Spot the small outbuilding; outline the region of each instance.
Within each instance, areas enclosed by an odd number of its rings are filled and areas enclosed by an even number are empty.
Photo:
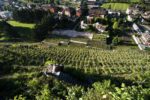
[[[43,71],[46,72],[48,74],[55,74],[59,72],[62,72],[64,70],[64,66],[63,65],[55,64],[51,64],[49,65],[48,65],[46,69]]]

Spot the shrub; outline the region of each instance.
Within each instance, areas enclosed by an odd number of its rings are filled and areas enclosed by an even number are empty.
[[[41,41],[47,37],[48,36],[48,32],[53,30],[56,23],[56,21],[53,16],[52,14],[51,16],[47,16],[43,18],[41,22],[37,24],[36,25],[34,29],[34,34],[35,40],[40,41]]]

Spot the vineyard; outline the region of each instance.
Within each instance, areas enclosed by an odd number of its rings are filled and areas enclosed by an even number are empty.
[[[54,96],[61,98],[65,98],[69,100],[74,97],[80,98],[84,94],[88,95],[83,97],[84,100],[88,99],[90,100],[90,95],[87,93],[94,95],[92,91],[96,92],[97,91],[103,94],[102,90],[96,90],[96,87],[102,88],[104,92],[111,91],[111,93],[113,89],[111,90],[112,85],[111,84],[115,84],[116,86],[124,88],[127,92],[131,91],[133,87],[130,88],[131,85],[135,86],[136,89],[133,94],[135,95],[139,89],[136,88],[141,88],[141,91],[146,91],[142,93],[142,97],[145,94],[149,96],[150,88],[150,78],[149,80],[150,72],[150,56],[149,52],[145,52],[141,51],[134,47],[119,47],[113,50],[104,50],[99,48],[81,47],[74,47],[70,46],[66,47],[48,47],[44,45],[23,45],[15,44],[11,45],[4,45],[0,46],[0,56],[1,72],[0,74],[7,73],[6,77],[8,78],[16,76],[16,74],[20,77],[24,76],[25,79],[23,83],[20,84],[26,84],[26,80],[31,80],[33,84],[37,82],[36,87],[37,89],[40,83],[42,87],[44,83],[51,84],[50,87],[55,87],[54,83],[55,84],[61,84],[62,86],[58,88],[59,92],[64,88],[65,93],[60,95],[57,90],[57,95],[55,95],[55,92],[50,89],[54,99]],[[65,67],[65,71],[71,75],[77,77],[81,82],[85,78],[90,78],[93,83],[93,88],[87,92],[83,88],[79,86],[75,86],[71,87],[70,85],[61,82],[51,77],[50,79],[46,79],[39,74],[43,67],[46,61],[51,61],[49,60],[54,60],[59,64],[63,64]],[[30,88],[30,95],[20,90],[14,94],[11,94],[10,97],[12,97],[21,93],[28,98],[32,97],[33,95],[31,91],[31,86],[27,87],[23,85],[22,87]],[[72,90],[76,95],[70,94],[66,87]],[[109,85],[106,90],[105,87],[100,87],[99,84],[107,85],[109,83]],[[95,82],[102,82],[103,80],[107,80],[111,81],[110,83],[108,81],[103,83],[94,83]],[[109,95],[108,99],[113,98],[112,94],[107,94]],[[0,91],[3,84],[1,82],[0,87]],[[128,87],[126,87],[121,83],[125,83]],[[0,78],[0,82],[1,81],[6,78]],[[119,88],[115,91],[113,93],[117,93]],[[40,79],[43,83],[38,82]],[[119,97],[119,94],[116,94],[115,95]],[[77,96],[78,93],[82,95]],[[23,67],[27,65],[29,67]],[[51,82],[47,81],[51,79]],[[11,74],[9,77],[9,72]],[[23,98],[19,96],[18,98]],[[2,95],[0,92],[0,96]],[[74,89],[77,88],[78,90]],[[46,100],[48,99],[43,99]]]

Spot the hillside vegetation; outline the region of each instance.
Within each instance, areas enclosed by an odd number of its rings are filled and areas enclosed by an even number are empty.
[[[0,73],[4,77],[0,77],[0,92],[1,90],[0,96],[6,99],[11,98],[21,98],[41,100],[43,98],[48,98],[46,100],[54,98],[57,99],[63,99],[72,100],[82,98],[83,100],[87,100],[93,98],[93,100],[96,100],[100,98],[114,99],[118,98],[118,99],[122,100],[126,98],[135,99],[148,99],[150,91],[149,77],[150,73],[150,57],[149,53],[140,51],[133,47],[120,47],[115,50],[109,51],[111,50],[106,50],[93,48],[67,47],[49,47],[44,44],[33,44],[28,45],[26,44],[22,45],[18,44],[14,44],[12,45],[1,45],[0,50]],[[59,64],[63,64],[65,67],[65,72],[74,77],[79,81],[85,82],[88,77],[90,80],[89,87],[92,87],[88,91],[86,86],[75,86],[65,82],[59,80],[51,76],[47,77],[42,74],[43,67],[46,62],[51,60],[55,61]]]
[[[29,41],[33,41],[33,31],[35,24],[33,23],[34,24],[23,23],[16,21],[6,21],[8,22],[4,21],[0,21],[0,41],[26,41],[24,40]]]

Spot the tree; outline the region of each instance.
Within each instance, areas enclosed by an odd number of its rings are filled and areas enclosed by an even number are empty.
[[[0,32],[4,33],[4,34],[10,38],[18,38],[19,36],[19,35],[14,28],[14,27],[9,24],[5,21],[1,21],[3,22],[0,22]]]
[[[49,89],[49,86],[46,84],[40,92],[41,94],[40,95],[36,95],[36,100],[48,100],[52,99],[51,92]]]
[[[88,14],[88,11],[87,0],[82,0],[81,3],[81,7],[82,15],[84,16]]]
[[[120,40],[118,36],[114,37],[112,41],[113,45],[118,45],[120,42]]]
[[[25,9],[17,10],[19,9],[14,9],[13,12],[13,18],[18,21],[23,22],[30,23],[42,21],[40,20],[45,16],[49,14],[49,12],[41,9],[31,9],[33,10],[29,9]]]
[[[119,24],[118,21],[115,21],[113,25],[113,28],[114,30],[118,29]]]
[[[35,40],[40,41],[41,41],[47,37],[48,36],[48,32],[52,31],[55,27],[56,25],[56,21],[53,15],[48,16],[44,17],[40,23],[38,25],[37,23],[34,29],[34,34]]]

